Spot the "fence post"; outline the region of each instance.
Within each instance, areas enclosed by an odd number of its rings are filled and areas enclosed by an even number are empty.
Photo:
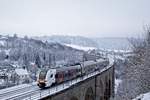
[[[40,92],[40,100],[41,98],[41,90]]]
[[[57,90],[57,85],[56,87],[56,92]]]
[[[79,78],[76,78],[76,82],[77,84],[77,79]]]
[[[70,81],[68,81],[68,86],[70,86]]]
[[[30,100],[31,100],[31,94],[30,96]]]
[[[50,93],[50,88],[49,90],[49,95]]]

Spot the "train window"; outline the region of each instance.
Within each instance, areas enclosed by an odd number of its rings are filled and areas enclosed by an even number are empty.
[[[45,79],[47,72],[48,71],[41,71],[39,75],[39,79]]]
[[[78,72],[78,69],[76,69],[76,72]]]
[[[51,77],[52,79],[53,75],[52,73],[50,77]]]
[[[57,75],[56,73],[55,78],[58,78],[58,74]]]
[[[80,69],[78,69],[78,72],[80,72]]]
[[[71,76],[71,72],[69,70],[68,75],[69,76]]]

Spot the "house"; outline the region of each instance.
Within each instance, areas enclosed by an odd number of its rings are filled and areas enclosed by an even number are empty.
[[[14,70],[16,71],[15,72],[14,75],[16,80],[15,80],[17,84],[28,83],[30,78],[29,75],[28,71],[26,69],[18,68]]]

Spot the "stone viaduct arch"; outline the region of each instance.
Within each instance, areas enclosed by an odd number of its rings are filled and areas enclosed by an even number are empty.
[[[90,86],[85,93],[85,99],[83,100],[95,100],[95,97],[93,96],[95,96],[92,88]]]
[[[73,96],[73,97],[70,98],[70,100],[79,100],[77,98]]]
[[[100,79],[98,84],[97,85],[97,91],[101,91],[99,92],[97,92],[97,98],[100,98],[97,100],[103,100],[104,96],[104,91],[105,87],[104,86],[104,82]]]

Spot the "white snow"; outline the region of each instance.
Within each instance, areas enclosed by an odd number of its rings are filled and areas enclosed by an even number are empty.
[[[143,94],[142,94],[137,97],[134,99],[132,100],[150,100],[150,92],[147,93]]]
[[[113,65],[114,63],[114,56],[109,54],[106,56],[108,56],[110,65]]]
[[[115,79],[115,92],[116,94],[119,84],[123,81],[120,79]]]
[[[90,50],[96,49],[98,48],[92,47],[86,47],[77,45],[71,44],[64,44],[64,45],[74,48],[81,50],[87,51]]]
[[[32,85],[29,84],[23,84],[19,85],[7,88],[3,89],[0,90],[0,95],[7,92],[16,90],[22,88],[28,87]]]
[[[4,44],[4,41],[0,41],[0,45],[4,46],[5,42]]]
[[[122,60],[125,60],[125,58],[121,56],[117,55],[119,56],[115,56],[115,58]]]
[[[22,69],[15,69],[15,72],[19,75],[27,75],[30,74],[26,71],[28,70]]]
[[[9,55],[10,49],[6,50],[5,51],[6,55]]]
[[[133,50],[128,50],[116,49],[109,49],[103,48],[99,48],[99,50],[104,51],[110,52],[121,53],[131,53],[132,51]]]
[[[0,79],[0,85],[4,84],[5,80],[4,82],[4,79]]]

